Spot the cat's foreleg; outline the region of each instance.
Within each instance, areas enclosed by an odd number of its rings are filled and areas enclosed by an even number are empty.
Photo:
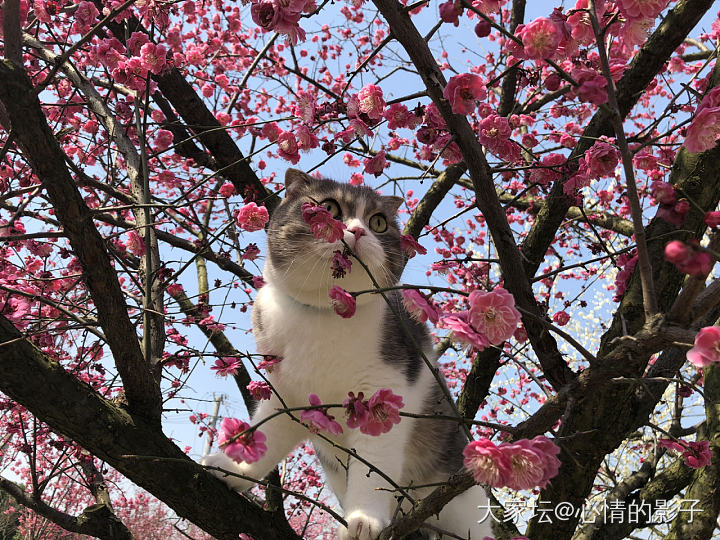
[[[281,414],[262,424],[259,429],[266,437],[267,452],[257,461],[252,463],[236,463],[223,452],[205,456],[201,461],[202,465],[220,468],[231,473],[242,475],[254,479],[261,479],[265,476],[303,440],[307,437],[307,430],[301,425],[294,421],[287,414]],[[276,397],[261,402],[251,421],[252,426],[274,414],[283,407]],[[254,485],[253,481],[235,476],[229,475],[220,470],[210,469],[212,473],[232,488],[238,491],[245,491]]]
[[[351,456],[348,463],[347,488],[343,501],[343,507],[348,528],[342,527],[338,530],[338,535],[341,540],[375,540],[384,527],[389,524],[397,504],[398,493],[393,490],[393,485],[366,464]],[[347,444],[360,456],[396,483],[400,480],[403,469],[403,451],[406,435],[402,430],[396,429],[380,436],[371,436],[354,431]]]

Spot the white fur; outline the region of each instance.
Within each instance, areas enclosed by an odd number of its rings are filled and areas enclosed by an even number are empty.
[[[425,389],[436,383],[429,370],[423,370],[412,386],[396,368],[382,361],[380,350],[384,301],[379,295],[363,295],[353,318],[345,319],[333,313],[327,293],[334,282],[354,291],[371,288],[370,280],[358,263],[354,263],[352,273],[342,280],[334,281],[326,271],[335,246],[326,244],[294,263],[288,272],[280,272],[267,262],[265,272],[266,285],[258,293],[255,309],[261,310],[261,325],[256,324],[255,333],[259,353],[280,356],[282,360],[267,377],[288,408],[308,405],[308,395],[315,392],[323,403],[342,403],[350,391],[364,393],[367,399],[379,388],[389,388],[404,399],[404,411],[421,413]],[[349,528],[339,527],[339,539],[373,540],[391,520],[396,508],[396,493],[378,488],[391,488],[387,482],[361,462],[332,447],[286,415],[279,415],[259,428],[267,437],[267,454],[254,464],[237,464],[221,453],[206,457],[203,463],[255,478],[263,477],[296,446],[308,438],[324,456],[334,458],[349,467],[346,474],[344,469],[325,471],[327,479],[344,509]],[[403,449],[409,444],[415,419],[405,418],[385,435],[374,437],[346,427],[343,409],[332,409],[329,414],[334,414],[343,427],[343,433],[333,439],[341,446],[352,449],[400,485],[442,481],[446,478],[419,479],[410,477]],[[484,491],[479,487],[457,498],[442,511],[439,518],[428,520],[435,526],[465,536],[471,531],[470,538],[479,540],[492,534],[488,522],[480,526],[475,522],[482,514],[476,507],[486,502]],[[375,272],[381,272],[384,256],[377,240],[369,231],[354,248]],[[283,406],[274,398],[261,402],[252,420],[256,423]],[[242,491],[252,486],[251,482],[217,474],[234,488]],[[427,489],[410,491],[413,497],[420,498],[432,490]],[[355,237],[346,231],[345,239],[353,247]]]

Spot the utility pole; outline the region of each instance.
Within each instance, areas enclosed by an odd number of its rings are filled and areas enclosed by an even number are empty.
[[[213,440],[213,432],[215,428],[217,422],[219,411],[220,406],[224,399],[224,395],[222,394],[218,396],[214,396],[214,407],[212,415],[209,422],[209,428],[212,429],[208,431],[206,443],[203,452],[203,457],[209,454],[212,446]]]

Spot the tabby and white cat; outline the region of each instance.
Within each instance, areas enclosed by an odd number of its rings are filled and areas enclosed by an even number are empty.
[[[268,254],[264,270],[265,286],[260,289],[253,310],[253,329],[259,353],[283,358],[267,377],[289,408],[307,406],[309,393],[316,393],[324,403],[342,403],[350,391],[370,396],[380,388],[388,388],[404,399],[404,411],[425,414],[452,415],[441,389],[383,298],[377,294],[358,295],[355,316],[345,319],[334,313],[328,294],[334,284],[352,292],[374,288],[363,267],[355,261],[351,272],[341,279],[332,278],[331,265],[334,250],[343,250],[342,242],[330,243],[315,238],[301,216],[301,205],[306,202],[318,202],[346,225],[344,240],[362,260],[382,287],[396,285],[406,262],[401,247],[401,234],[396,217],[402,198],[380,195],[368,187],[356,187],[327,180],[319,180],[292,168],[285,173],[286,196],[273,215],[267,230]],[[396,513],[398,496],[384,479],[360,462],[318,438],[285,414],[264,423],[260,429],[267,436],[267,454],[254,464],[237,464],[221,452],[205,458],[202,463],[261,479],[303,440],[311,440],[328,480],[343,509],[348,526],[338,528],[339,539],[374,540]],[[341,447],[350,448],[402,486],[430,484],[443,481],[462,467],[462,450],[467,441],[457,422],[404,418],[387,433],[375,437],[343,425],[343,433],[332,437]],[[484,489],[477,485],[456,498],[427,524],[460,536],[479,540],[492,534],[489,522],[476,523],[482,515],[477,505],[488,505]],[[409,317],[396,290],[388,295],[403,323],[431,361],[436,362],[427,327]],[[283,408],[277,397],[262,401],[252,417],[253,424]],[[216,472],[230,486],[240,491],[250,488],[252,483]],[[431,492],[432,486],[408,492],[417,500]]]

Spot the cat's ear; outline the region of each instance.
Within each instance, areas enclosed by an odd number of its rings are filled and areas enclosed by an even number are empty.
[[[404,203],[404,199],[402,197],[394,196],[382,196],[383,202],[389,213],[396,214],[400,206]]]
[[[285,186],[288,191],[292,190],[296,190],[302,186],[308,185],[316,181],[314,178],[306,173],[296,169],[291,168],[287,170],[285,176]]]

